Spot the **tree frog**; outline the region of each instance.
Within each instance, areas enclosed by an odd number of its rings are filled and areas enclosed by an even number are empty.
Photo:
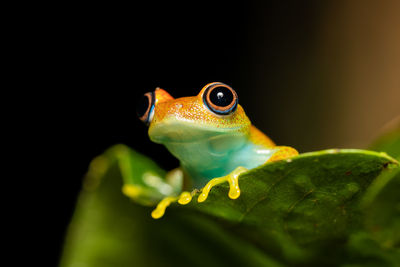
[[[165,180],[167,184],[174,188],[172,195],[164,198],[152,213],[152,217],[157,219],[163,216],[166,208],[173,202],[177,202],[183,205],[189,203],[196,192],[200,192],[197,201],[202,202],[206,200],[212,187],[221,183],[228,182],[230,187],[228,196],[232,199],[240,197],[240,191],[238,179],[240,174],[265,163],[279,160],[298,155],[295,148],[284,146],[276,146],[272,140],[251,124],[238,100],[238,94],[229,86],[220,82],[213,82],[204,86],[196,96],[174,98],[166,91],[157,87],[154,92],[149,92],[144,95],[137,109],[137,115],[148,127],[148,134],[152,141],[164,145],[180,162],[180,167],[168,173]],[[128,185],[123,191],[128,195],[132,195],[132,191],[137,190]],[[192,191],[185,191],[191,188],[196,188]]]

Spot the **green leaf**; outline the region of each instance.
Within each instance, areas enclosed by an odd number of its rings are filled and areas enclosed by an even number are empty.
[[[347,235],[361,226],[361,216],[358,206],[360,198],[373,180],[386,168],[390,167],[395,161],[384,153],[356,150],[327,150],[322,152],[306,153],[292,159],[268,164],[252,170],[242,175],[239,180],[242,193],[238,200],[229,200],[227,196],[228,186],[224,185],[214,188],[206,202],[202,203],[192,202],[189,207],[217,217],[221,217],[232,223],[238,234],[261,247],[279,259],[293,263],[314,261],[331,262],[344,252],[339,249],[346,241]]]
[[[187,206],[174,205],[166,211],[165,217],[160,220],[153,220],[150,216],[151,209],[137,205],[121,194],[122,180],[118,166],[115,162],[105,171],[101,164],[89,173],[85,188],[80,196],[75,214],[69,229],[61,267],[80,265],[93,266],[176,266],[180,265],[213,266],[241,265],[246,266],[278,266],[282,265],[337,264],[345,262],[355,254],[347,253],[345,245],[350,235],[364,227],[363,214],[359,207],[360,200],[370,184],[384,170],[396,167],[396,161],[383,153],[358,150],[328,150],[303,154],[290,160],[267,164],[243,174],[239,180],[242,193],[237,200],[228,199],[228,186],[224,184],[214,187],[205,202],[199,204],[195,199]],[[158,168],[148,159],[136,153],[130,153],[128,158],[133,170],[150,170]]]
[[[238,264],[244,266],[282,266],[253,244],[244,242],[241,238],[233,235],[220,224],[199,214],[187,213],[178,210],[169,212],[169,217],[164,220],[155,220],[150,217],[151,208],[138,205],[122,194],[121,189],[123,184],[120,161],[107,161],[107,155],[103,155],[92,162],[90,170],[85,180],[83,189],[78,200],[75,213],[69,228],[60,265],[61,267],[74,266],[116,267],[133,266],[218,266]],[[137,170],[133,176],[138,177],[144,172],[151,170],[159,174],[163,173],[151,160],[131,150],[124,160],[129,160],[132,168]]]

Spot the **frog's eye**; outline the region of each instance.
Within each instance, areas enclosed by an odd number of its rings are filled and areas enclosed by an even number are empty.
[[[232,88],[225,84],[221,83],[211,83],[205,88],[203,95],[203,100],[205,104],[210,110],[219,115],[227,115],[235,111],[237,107],[238,101],[238,97],[236,93]]]
[[[145,94],[144,94],[138,103],[136,111],[139,118],[139,119],[147,125],[149,125],[153,117],[154,113],[155,96],[154,92],[149,92]]]

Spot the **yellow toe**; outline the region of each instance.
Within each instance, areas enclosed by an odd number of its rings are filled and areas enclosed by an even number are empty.
[[[162,200],[158,204],[155,210],[153,210],[151,214],[152,218],[157,219],[161,218],[165,213],[165,209],[173,202],[177,201],[178,198],[176,197],[167,197]]]
[[[191,199],[192,201],[192,197],[191,193],[187,192],[182,192],[178,200],[178,203],[182,205],[186,205],[186,204],[190,203]]]

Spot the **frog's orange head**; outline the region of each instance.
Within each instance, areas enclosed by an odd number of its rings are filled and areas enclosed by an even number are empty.
[[[159,88],[154,91],[145,94],[137,111],[139,118],[149,126],[149,135],[151,139],[157,143],[191,141],[201,138],[207,138],[223,134],[248,134],[251,124],[243,109],[238,103],[238,97],[235,91],[227,85],[219,82],[210,83],[203,87],[197,96],[179,98],[175,99],[164,90]]]

